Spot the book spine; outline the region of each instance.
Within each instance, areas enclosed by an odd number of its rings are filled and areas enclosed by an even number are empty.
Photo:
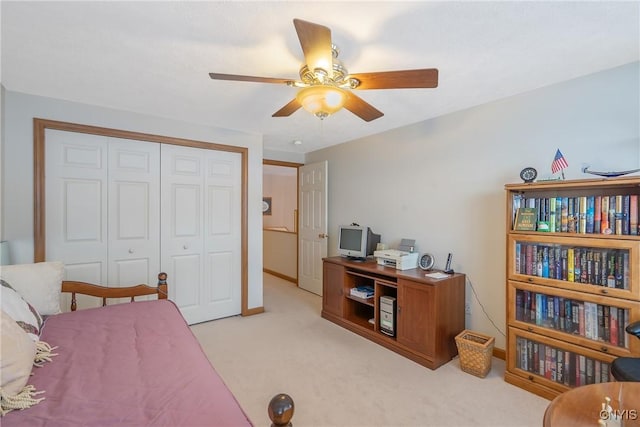
[[[557,232],[561,232],[561,216],[562,204],[562,200],[561,196],[556,198],[555,207],[555,231]]]
[[[578,322],[579,332],[578,330],[579,335],[584,336],[585,336],[585,309],[584,302],[578,302]]]
[[[587,196],[579,196],[579,211],[578,234],[586,234],[587,214]]]
[[[636,235],[640,234],[638,227],[639,223],[639,219],[638,214],[639,210],[638,201],[638,195],[630,195],[629,211],[630,231],[630,235]]]
[[[517,288],[515,297],[516,315],[516,320],[521,321],[523,321],[524,299],[524,291],[518,289]]]
[[[594,234],[594,226],[595,216],[594,212],[595,208],[595,196],[587,196],[586,199],[586,219],[585,232],[589,234]]]
[[[574,282],[580,283],[581,281],[581,254],[582,248],[574,248],[574,261],[573,265],[574,275]]]
[[[611,338],[610,334],[611,330],[611,317],[610,315],[611,311],[611,307],[607,306],[603,306],[603,329],[601,338],[604,342],[611,343]]]
[[[609,224],[609,196],[602,196],[601,209],[601,225],[600,234],[611,234],[611,230]]]
[[[601,231],[602,206],[602,196],[598,195],[599,196],[595,196],[594,205],[594,218],[593,233],[597,234],[602,232]]]
[[[616,196],[610,196],[609,201],[609,227],[611,231],[609,234],[616,234],[616,220],[615,216],[616,212]]]
[[[572,282],[574,282],[574,249],[572,248],[568,248],[567,251],[567,281]]]
[[[612,345],[618,346],[618,309],[615,307],[611,307],[609,315],[610,315],[609,328],[609,340]]]
[[[579,383],[576,385],[586,385],[586,356],[582,355],[579,355]]]
[[[615,213],[615,234],[618,235],[624,234],[622,233],[623,213],[623,199],[622,195],[617,195],[615,198],[616,202]]]
[[[571,196],[568,200],[568,204],[567,225],[567,232],[572,233],[576,233],[577,230],[576,225],[576,199]]]
[[[607,263],[607,287],[615,288],[615,265],[616,255],[615,250],[606,251],[608,256]]]
[[[624,289],[628,290],[629,288],[630,283],[629,272],[629,253],[624,251],[623,256],[623,289]]]
[[[622,235],[630,235],[630,196],[625,194],[622,198],[622,220],[621,218],[622,224]]]

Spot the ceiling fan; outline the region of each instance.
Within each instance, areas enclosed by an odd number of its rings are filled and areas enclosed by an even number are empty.
[[[295,18],[293,22],[304,54],[305,63],[299,71],[300,81],[282,78],[259,77],[216,73],[209,73],[211,79],[266,83],[277,83],[300,89],[295,98],[271,116],[274,117],[284,117],[289,116],[302,107],[316,116],[322,119],[344,107],[367,122],[383,117],[383,113],[353,93],[353,90],[411,88],[435,88],[438,84],[438,70],[434,68],[350,74],[338,59],[339,50],[331,41],[331,30],[327,27]]]

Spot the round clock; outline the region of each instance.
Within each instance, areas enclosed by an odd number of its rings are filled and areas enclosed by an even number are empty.
[[[535,168],[531,167],[526,167],[520,172],[520,176],[523,181],[527,183],[533,182],[537,176],[537,172]]]
[[[426,270],[428,270],[432,268],[434,264],[434,258],[431,254],[425,253],[420,256],[418,261],[418,265],[421,269]]]

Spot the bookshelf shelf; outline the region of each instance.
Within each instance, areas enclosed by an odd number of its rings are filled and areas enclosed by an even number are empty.
[[[639,222],[640,176],[610,179],[594,179],[506,185],[506,223],[507,350],[506,381],[550,399],[573,387],[612,380],[609,371],[611,361],[620,356],[640,356],[640,344],[631,339],[623,330],[627,324],[640,319],[640,233]],[[536,227],[529,231],[514,231],[518,208],[535,208]],[[548,226],[550,231],[539,231],[541,224]]]

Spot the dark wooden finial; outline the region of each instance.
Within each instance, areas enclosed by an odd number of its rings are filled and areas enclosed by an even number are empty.
[[[288,394],[280,393],[272,398],[268,406],[268,415],[272,422],[271,427],[292,427],[292,423],[290,421],[294,413],[294,404],[293,400]]]
[[[158,299],[167,299],[168,295],[167,284],[167,274],[163,272],[162,272],[158,274]]]

